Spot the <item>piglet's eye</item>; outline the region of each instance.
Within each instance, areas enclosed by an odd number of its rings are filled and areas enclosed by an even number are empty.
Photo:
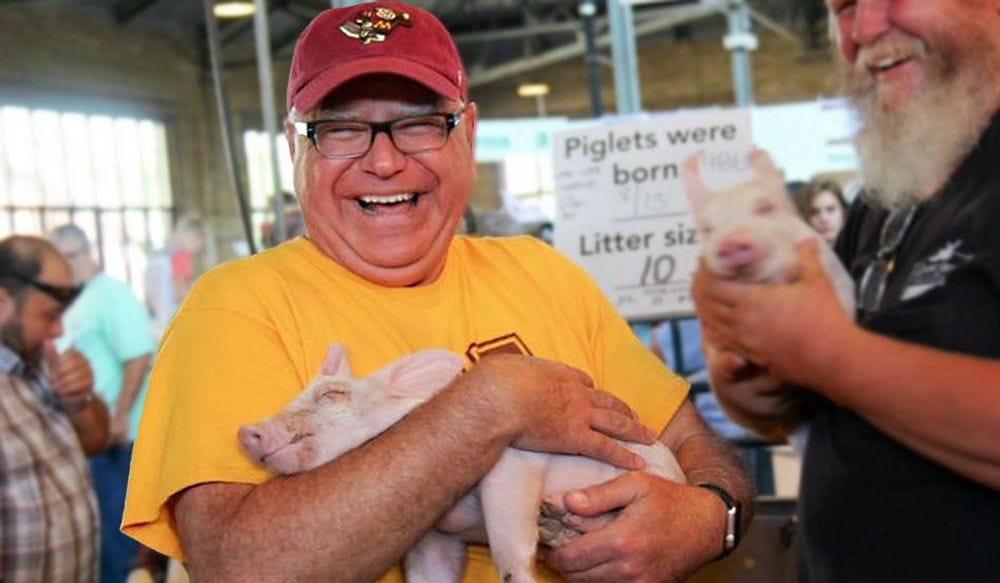
[[[768,215],[773,213],[777,208],[774,202],[768,199],[758,199],[755,203],[754,212],[758,215]]]
[[[343,388],[337,387],[339,388],[331,388],[318,393],[315,398],[315,403],[320,404],[329,405],[350,399],[348,391]]]

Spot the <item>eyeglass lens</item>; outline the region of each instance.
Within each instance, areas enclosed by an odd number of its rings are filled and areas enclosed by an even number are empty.
[[[400,119],[391,122],[377,123],[347,122],[330,122],[316,123],[314,131],[314,142],[320,153],[327,157],[336,158],[362,157],[370,148],[378,133],[387,133],[394,146],[405,154],[412,154],[439,149],[446,143],[451,130],[458,122],[457,114],[433,114]]]

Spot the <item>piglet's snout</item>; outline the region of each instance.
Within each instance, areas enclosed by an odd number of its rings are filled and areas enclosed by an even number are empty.
[[[269,437],[270,433],[266,431],[262,425],[243,425],[238,432],[238,438],[246,452],[254,459],[260,461],[272,448],[273,439]]]
[[[740,237],[731,237],[720,242],[717,251],[717,256],[720,263],[724,266],[732,270],[738,270],[749,265],[754,264],[759,258],[760,254],[760,246],[756,244],[748,238]]]

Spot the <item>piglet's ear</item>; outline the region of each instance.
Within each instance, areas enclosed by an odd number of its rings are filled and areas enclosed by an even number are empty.
[[[329,348],[321,369],[321,374],[330,376],[347,377],[352,377],[349,363],[347,357],[347,350],[344,345],[337,343],[332,343]]]
[[[750,164],[758,178],[764,182],[766,188],[777,191],[784,190],[784,180],[782,172],[776,167],[771,157],[766,150],[755,148],[749,153],[748,158]]]
[[[463,365],[462,359],[454,353],[443,350],[430,349],[417,352],[397,360],[378,371],[376,375],[384,377],[391,388],[403,394],[412,394],[416,392],[436,392],[446,386],[461,372]]]
[[[704,206],[711,195],[710,191],[700,175],[700,161],[701,151],[689,156],[682,164],[682,180],[689,203],[693,212],[697,213]]]

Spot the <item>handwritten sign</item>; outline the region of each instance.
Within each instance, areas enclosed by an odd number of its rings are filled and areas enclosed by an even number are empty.
[[[745,156],[752,146],[750,114],[747,109],[713,110],[682,112],[640,120],[629,120],[557,132],[554,137],[554,167],[557,196],[557,218],[554,231],[554,246],[577,262],[592,275],[624,317],[632,319],[657,318],[693,312],[689,292],[691,276],[698,262],[698,237],[682,185],[681,164],[690,155],[701,152],[701,175],[714,189],[735,184],[750,177]]]

